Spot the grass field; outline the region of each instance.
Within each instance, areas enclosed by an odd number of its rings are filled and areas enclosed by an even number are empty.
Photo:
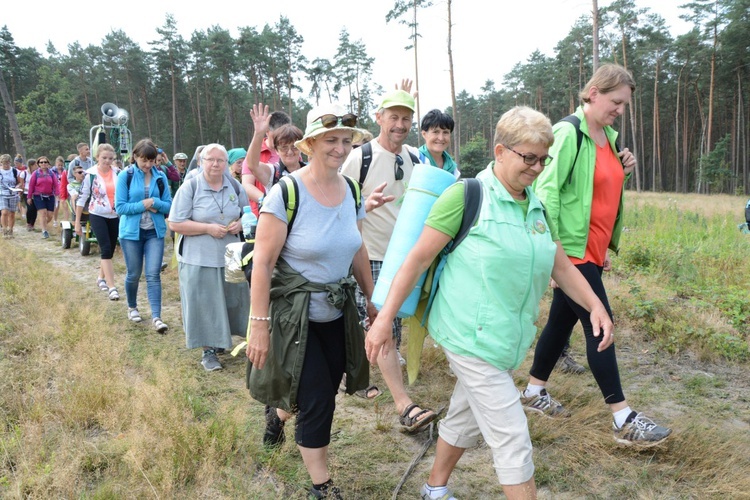
[[[251,399],[244,387],[245,359],[223,356],[224,371],[207,373],[199,366],[199,352],[186,350],[180,323],[177,275],[173,268],[164,272],[164,319],[171,327],[166,337],[127,321],[125,300],[110,302],[94,285],[98,256],[81,257],[75,250],[61,250],[55,237],[42,241],[39,234],[20,231],[17,223],[15,240],[0,240],[0,496],[4,498],[245,498],[260,499],[303,498],[309,481],[297,449],[290,441],[274,454],[262,449],[263,406]],[[618,359],[623,386],[631,406],[675,429],[666,445],[646,451],[623,449],[612,440],[610,416],[590,372],[579,376],[553,373],[549,391],[572,411],[572,418],[560,420],[529,417],[540,498],[750,498],[750,264],[750,236],[738,232],[745,200],[737,197],[630,193],[626,194],[626,225],[621,251],[605,281],[616,318]],[[332,474],[347,498],[389,499],[410,463],[429,437],[428,431],[414,436],[402,434],[388,391],[374,401],[339,396],[330,451]],[[487,447],[468,450],[449,484],[459,499],[501,498]],[[409,390],[416,401],[434,408],[446,406],[454,383],[441,351],[427,338],[420,379]],[[398,498],[415,498],[435,456],[432,445],[404,483]],[[577,329],[572,346],[579,360],[585,361],[582,334]],[[515,374],[519,387],[526,383],[529,359]],[[121,291],[124,268],[119,252],[114,259]],[[376,369],[372,371],[373,382],[386,389]],[[546,320],[547,296],[538,324]]]

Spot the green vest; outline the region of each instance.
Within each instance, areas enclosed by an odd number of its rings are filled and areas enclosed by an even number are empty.
[[[501,370],[516,369],[521,364],[536,334],[535,321],[538,315],[539,301],[548,286],[553,265],[556,247],[545,219],[543,206],[530,188],[525,189],[530,204],[526,215],[492,172],[493,162],[476,177],[482,182],[484,195],[478,221],[458,248],[450,254],[440,278],[438,290],[428,323],[429,332],[436,342],[453,353],[479,358]]]

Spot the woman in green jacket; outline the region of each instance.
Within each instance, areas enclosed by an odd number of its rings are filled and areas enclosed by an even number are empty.
[[[617,135],[612,126],[630,101],[635,84],[629,72],[618,65],[608,64],[600,67],[579,95],[584,103],[575,114],[580,122],[581,141],[579,148],[576,128],[570,123],[562,121],[555,126],[554,161],[539,177],[534,185],[535,192],[545,205],[550,223],[558,232],[562,246],[571,262],[578,268],[611,314],[601,274],[610,267],[608,250],[618,251],[619,239],[622,228],[623,193],[625,180],[635,167],[635,158],[627,148],[618,152],[615,142]],[[553,282],[554,292],[548,320],[537,343],[529,382],[522,399],[526,410],[550,416],[563,415],[567,413],[560,403],[551,398],[545,387],[552,371],[567,343],[570,333],[577,322],[581,321],[586,340],[587,360],[598,385],[613,414],[614,439],[620,444],[650,447],[664,441],[672,431],[659,425],[644,415],[631,410],[626,400],[621,386],[614,345],[605,347],[588,319],[588,313],[580,307]]]
[[[447,483],[453,469],[465,450],[476,445],[482,437],[492,450],[495,469],[507,499],[536,498],[531,443],[526,419],[512,375],[512,370],[518,368],[535,336],[539,301],[552,275],[571,296],[590,312],[590,322],[603,330],[602,345],[611,343],[612,324],[604,306],[565,255],[555,235],[546,222],[543,207],[529,187],[552,158],[547,154],[553,138],[550,122],[543,114],[526,107],[516,107],[505,113],[496,126],[494,151],[495,159],[477,178],[482,184],[483,196],[477,222],[460,245],[448,256],[428,320],[428,332],[443,349],[457,380],[447,416],[440,424],[436,457],[428,480],[420,492],[423,499],[451,499]],[[458,183],[446,190],[431,209],[420,237],[395,276],[384,305],[367,335],[365,343],[368,358],[374,365],[380,352],[393,355],[394,342],[391,333],[391,323],[401,305],[414,288],[418,278],[456,234],[460,226],[464,210],[463,183]]]

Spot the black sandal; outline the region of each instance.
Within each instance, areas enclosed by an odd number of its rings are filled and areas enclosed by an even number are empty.
[[[371,385],[365,389],[361,390],[355,392],[355,395],[361,398],[369,400],[374,399],[383,393],[376,385]],[[372,391],[375,393],[371,395]]]
[[[399,417],[399,422],[407,432],[415,432],[425,427],[437,417],[437,415],[432,409],[422,409],[418,404],[412,403],[406,407]],[[410,416],[411,411],[417,408],[421,410],[414,415]],[[420,419],[419,417],[429,413],[430,414]]]

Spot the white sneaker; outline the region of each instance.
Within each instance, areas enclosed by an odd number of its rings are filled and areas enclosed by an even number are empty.
[[[135,323],[138,323],[142,321],[142,319],[137,308],[128,308],[128,319]]]
[[[166,333],[168,329],[168,325],[164,323],[161,319],[157,317],[152,320],[153,325],[155,329],[158,333],[162,334]]]

